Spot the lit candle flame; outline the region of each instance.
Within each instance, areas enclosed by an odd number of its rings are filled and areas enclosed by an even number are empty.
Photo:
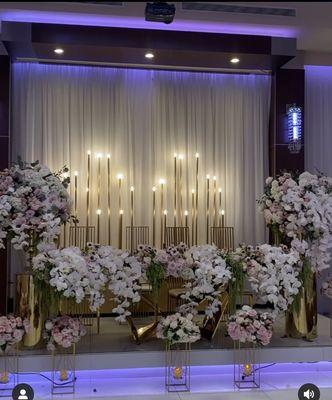
[[[166,182],[166,180],[162,178],[159,180],[159,184],[164,185]]]
[[[97,153],[96,156],[96,158],[101,159],[102,157],[102,153]]]
[[[96,215],[101,215],[102,211],[101,209],[97,209],[96,213],[98,214]]]
[[[198,151],[195,155],[196,158],[199,158],[199,154]]]
[[[167,215],[168,211],[166,210],[164,210],[163,214],[164,212],[164,215]]]
[[[191,192],[193,193],[191,194],[195,194],[195,190],[193,188]]]
[[[152,188],[153,193],[154,192],[156,191],[156,187],[154,185]]]
[[[87,153],[87,155],[91,155],[91,150],[88,150]]]
[[[213,180],[216,181],[217,179],[217,177],[215,176],[213,176]]]
[[[225,212],[223,208],[221,211],[221,215],[225,215]]]
[[[207,173],[206,177],[209,181],[210,178],[210,175],[208,174]]]
[[[185,216],[188,216],[189,214],[188,210],[185,210],[184,213]]]
[[[131,186],[130,189],[131,192],[135,191],[134,190],[134,186]]]
[[[78,171],[75,171],[74,174],[74,176],[78,176]]]
[[[124,177],[122,173],[120,173],[117,175],[117,179],[119,180],[122,180]]]
[[[107,156],[108,160],[111,156],[111,154],[108,153]]]
[[[124,211],[125,210],[120,209],[122,210],[119,211],[120,215],[123,215]]]
[[[222,193],[222,188],[219,188],[219,193]]]

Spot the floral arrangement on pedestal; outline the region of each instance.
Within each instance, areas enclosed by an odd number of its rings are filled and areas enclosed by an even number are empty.
[[[332,249],[332,179],[321,174],[317,175],[310,174],[308,171],[296,176],[286,172],[274,179],[270,176],[266,181],[266,185],[265,192],[259,201],[260,206],[265,218],[267,224],[279,237],[281,241],[295,249],[306,258],[310,260],[310,266],[314,272],[319,272],[329,267],[329,262],[331,258],[329,250]]]
[[[24,335],[29,329],[29,321],[20,317],[16,317],[10,313],[8,316],[0,316],[0,349],[3,353],[9,348],[14,345],[22,341]]]
[[[234,256],[240,260],[244,270],[254,292],[257,293],[262,301],[270,303],[273,307],[273,313],[276,315],[287,310],[294,300],[297,295],[302,284],[299,279],[299,266],[300,260],[299,253],[295,250],[289,249],[285,246],[276,247],[268,244],[264,244],[255,247],[242,245],[235,251]]]
[[[233,315],[229,318],[228,327],[228,333],[233,340],[243,343],[252,343],[259,346],[265,346],[270,343],[273,333],[274,316],[268,312],[258,312],[249,306],[245,305]]]
[[[43,335],[44,338],[47,342],[47,350],[52,351],[59,347],[66,348],[70,348],[74,344],[78,343],[83,336],[86,335],[86,329],[82,323],[78,318],[73,318],[65,315],[63,316],[59,316],[53,319],[47,320],[45,324],[45,329]]]
[[[327,297],[331,299],[332,299],[332,277],[330,277],[330,278],[323,282],[321,288],[321,292]]]
[[[4,247],[4,240],[7,239],[12,243],[15,249],[21,249],[34,253],[38,250],[48,249],[50,245],[53,245],[60,233],[61,224],[69,220],[71,209],[71,201],[68,193],[66,189],[69,182],[69,178],[62,178],[64,174],[69,170],[65,167],[56,173],[51,172],[48,167],[41,164],[37,161],[33,163],[29,163],[18,160],[19,162],[13,163],[11,167],[0,172],[0,247]]]
[[[179,313],[175,313],[164,318],[160,321],[157,327],[157,338],[164,339],[171,344],[182,343],[193,343],[200,339],[200,330],[198,326],[194,323],[192,314],[188,314],[185,316],[183,316]]]
[[[197,307],[201,301],[208,300],[205,311],[206,317],[212,317],[218,311],[220,303],[220,296],[222,292],[226,287],[232,277],[232,269],[216,246],[210,245],[204,245],[202,246],[194,246],[189,249],[186,256],[191,258],[192,262],[188,263],[189,266],[182,272],[182,277],[188,281],[186,285],[187,292],[181,298],[186,302],[180,306],[179,311],[184,315],[191,313],[196,313]]]
[[[316,175],[305,172],[298,175],[293,175],[289,173],[284,173],[274,179],[271,177],[266,180],[265,194],[258,200],[267,224],[275,234],[276,240],[299,252],[301,258],[299,278],[302,284],[299,294],[293,303],[293,308],[286,314],[286,327],[287,335],[293,337],[305,337],[309,340],[317,336],[317,313],[316,274],[330,267],[332,243],[332,178],[327,177],[320,173]]]

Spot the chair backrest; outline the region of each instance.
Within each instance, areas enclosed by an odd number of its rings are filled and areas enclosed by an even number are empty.
[[[211,227],[210,235],[210,239],[211,243],[216,245],[219,249],[233,251],[234,249],[234,228],[232,227]]]
[[[86,226],[70,226],[69,233],[69,246],[74,246],[78,247],[82,249],[86,247],[86,243],[89,242],[95,243],[95,237],[96,231],[95,226],[90,226],[89,225],[88,230]]]
[[[190,245],[189,240],[189,227],[166,227],[165,244],[166,248],[167,247],[171,245],[177,245],[181,243],[182,242],[188,245],[189,246]]]
[[[135,251],[140,244],[146,245],[149,244],[149,227],[147,226],[127,226],[126,229],[126,249],[128,249],[132,252]]]

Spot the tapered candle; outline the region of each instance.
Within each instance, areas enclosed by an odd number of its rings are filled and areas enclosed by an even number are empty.
[[[90,238],[89,237],[89,233],[90,205],[90,188],[91,168],[91,152],[90,149],[87,153],[87,180],[86,199],[86,242],[89,242]]]
[[[132,185],[130,188],[130,218],[131,236],[130,234],[131,242],[131,247],[130,249],[132,254],[133,250],[133,235],[134,217],[134,188]]]
[[[102,211],[100,210],[102,209],[97,209],[96,214],[97,212],[97,242],[99,245],[100,241],[100,216]]]
[[[174,153],[174,226],[178,225],[177,224],[177,153]]]
[[[156,192],[156,187],[154,186],[152,187],[153,197],[153,221],[152,228],[153,246],[157,245],[156,244]]]
[[[210,175],[207,175],[206,177],[207,181],[207,185],[206,200],[206,243],[209,243],[209,225],[210,207]]]
[[[222,188],[219,188],[219,226],[221,226],[221,214],[222,198]]]
[[[120,211],[122,209],[121,205],[122,206],[121,187],[122,187],[123,173],[122,175],[121,173],[117,175],[118,183],[118,205]]]
[[[225,225],[225,212],[222,208],[221,212],[222,222],[222,227],[226,226]]]
[[[164,217],[163,228],[164,236],[165,234],[167,222],[167,212],[168,214],[167,210],[165,210],[163,211]]]
[[[180,199],[180,225],[183,226],[183,191],[182,174],[182,169],[183,165],[182,160],[183,162],[184,157],[181,153],[179,156],[179,181]]]
[[[188,210],[186,210],[184,211],[185,221],[185,226],[188,227],[188,217],[189,213]]]
[[[110,165],[111,160],[110,159],[111,155],[109,154],[107,154],[107,188],[108,208],[108,245],[112,244],[111,243],[111,163]]]
[[[97,163],[97,208],[100,209],[101,195],[101,161],[102,155],[103,154],[99,153],[97,155],[96,153]]]
[[[213,184],[214,182],[213,191],[213,225],[216,226],[217,226],[217,188],[216,183],[217,179],[216,176],[213,176]]]
[[[192,227],[191,232],[191,240],[193,246],[195,242],[195,236],[194,238],[195,232],[195,191],[193,188],[191,192],[192,194],[191,211],[191,223]]]
[[[119,216],[119,234],[118,232],[119,238],[119,247],[121,250],[122,246],[122,229],[123,219],[122,200],[121,193],[123,174],[121,174],[121,173],[117,175],[118,183],[118,198]]]
[[[123,214],[124,212],[121,208],[119,211],[119,230],[118,234],[119,238],[118,237],[119,243],[119,249],[122,249],[122,239],[123,223]]]
[[[197,153],[195,154],[196,160],[196,182],[195,193],[196,197],[195,204],[195,243],[197,246],[198,242],[198,191],[199,165],[199,153]]]
[[[74,214],[75,218],[74,235],[74,243],[76,247],[77,245],[77,220],[78,216],[77,209],[78,197],[77,197],[78,179],[78,171],[75,171],[74,174]]]
[[[160,179],[159,181],[161,188],[161,204],[160,208],[161,212],[161,220],[160,225],[161,225],[160,229],[161,229],[160,235],[160,239],[161,249],[163,246],[163,232],[164,234],[163,225],[163,218],[164,200],[164,191],[165,179]]]

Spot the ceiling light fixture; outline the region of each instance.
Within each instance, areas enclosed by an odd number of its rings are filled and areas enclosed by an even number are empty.
[[[154,58],[154,54],[152,52],[148,52],[145,54],[145,58],[149,59],[153,59]]]
[[[65,51],[61,48],[56,48],[55,50],[54,48],[54,53],[59,54],[57,55],[62,55],[64,52]]]
[[[236,57],[233,58],[229,61],[234,64],[235,64],[239,63],[240,59]]]

